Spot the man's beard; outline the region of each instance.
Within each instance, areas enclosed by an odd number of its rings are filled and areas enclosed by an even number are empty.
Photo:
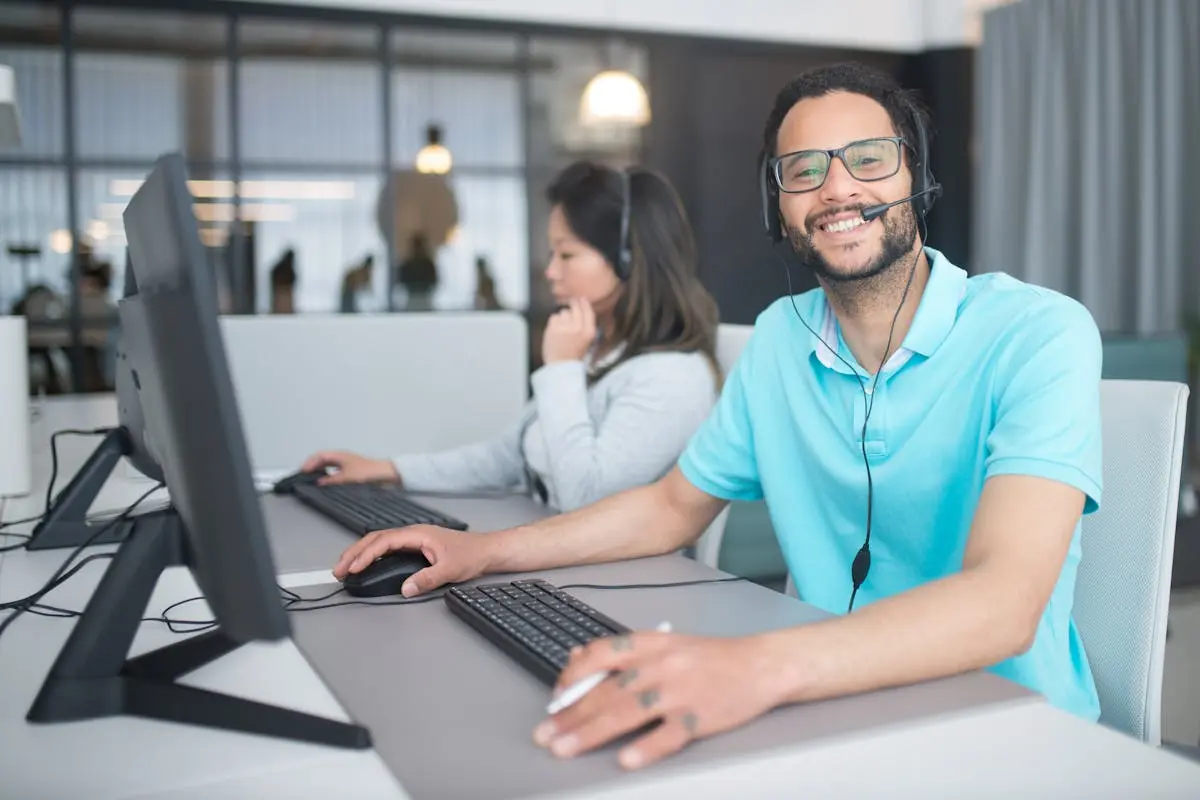
[[[879,253],[864,266],[851,272],[837,271],[814,246],[812,234],[805,234],[797,226],[788,225],[788,238],[799,262],[809,268],[821,281],[830,293],[836,295],[846,303],[860,304],[869,298],[890,295],[894,286],[903,286],[909,276],[897,267],[907,261],[906,256],[910,253],[917,236],[916,216],[911,206],[906,204],[895,209],[899,214],[886,214],[880,218],[885,230]],[[861,211],[862,206],[841,208],[834,214],[848,211]],[[808,230],[815,230],[816,217],[807,221]],[[823,212],[822,219],[832,215],[828,212]]]

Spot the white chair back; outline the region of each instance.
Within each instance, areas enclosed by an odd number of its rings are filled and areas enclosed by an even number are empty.
[[[1165,381],[1103,380],[1101,394],[1103,434],[1103,491],[1100,510],[1084,518],[1082,529],[1082,558],[1077,579],[1074,614],[1097,686],[1103,723],[1156,746],[1161,742],[1162,685],[1168,609],[1185,435],[1185,416],[1189,391],[1185,384]]]
[[[257,473],[297,468],[302,459],[317,449],[346,449],[380,457],[452,447],[496,435],[518,420],[528,396],[528,334],[526,320],[518,313],[489,311],[335,315],[224,316],[220,319],[231,371],[245,425],[252,464]]]
[[[727,378],[741,354],[753,331],[753,325],[720,324],[718,330],[716,354],[723,375]],[[699,562],[714,568],[718,565],[722,542],[730,510],[728,504],[708,527],[694,546],[694,558]]]

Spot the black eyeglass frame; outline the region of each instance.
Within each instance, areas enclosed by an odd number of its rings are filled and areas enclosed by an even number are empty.
[[[895,170],[886,175],[873,178],[854,178],[863,182],[876,182],[893,177],[898,173],[904,161],[904,150],[909,146],[905,137],[896,136],[892,137],[872,137],[851,142],[839,148],[831,149],[813,148],[789,152],[768,159],[769,169],[778,190],[783,193],[794,194],[806,193],[820,189],[826,181],[834,159],[839,159],[853,178],[854,174],[844,156],[848,149],[870,142],[888,141],[896,145],[899,152]],[[821,182],[812,188],[795,190],[784,189],[780,168],[782,160],[809,153],[820,153],[826,155],[828,161]]]

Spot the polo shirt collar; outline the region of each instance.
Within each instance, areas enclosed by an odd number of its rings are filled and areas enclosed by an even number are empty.
[[[948,336],[957,318],[958,308],[967,288],[967,276],[965,271],[953,264],[934,248],[926,247],[925,251],[931,267],[931,272],[911,327],[902,345],[889,359],[884,368],[885,372],[894,371],[908,361],[914,353],[929,358]],[[843,344],[836,316],[826,297],[824,301],[823,318],[819,339],[813,341],[814,351],[818,359],[824,366],[840,371],[848,371],[829,345],[837,344],[843,358],[851,361],[848,350]]]

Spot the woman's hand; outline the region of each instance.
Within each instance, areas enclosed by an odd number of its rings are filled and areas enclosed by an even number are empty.
[[[583,359],[596,338],[597,326],[594,310],[588,300],[573,298],[566,307],[558,311],[549,318],[543,337],[542,354],[544,364]]]
[[[328,451],[315,454],[307,459],[301,470],[305,472],[310,472],[328,467],[333,467],[337,471],[320,480],[320,484],[360,483],[386,481],[399,481],[400,477],[393,463],[386,459],[373,459],[343,451]]]

